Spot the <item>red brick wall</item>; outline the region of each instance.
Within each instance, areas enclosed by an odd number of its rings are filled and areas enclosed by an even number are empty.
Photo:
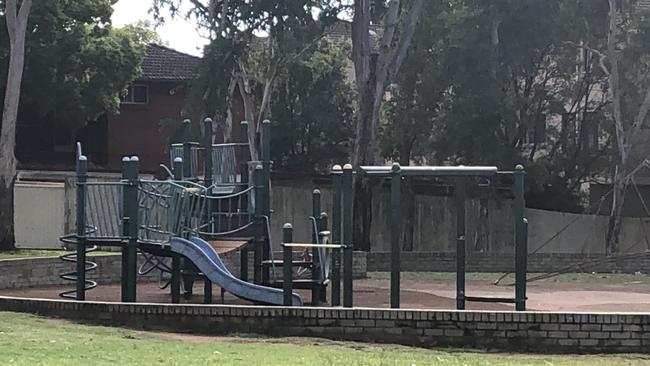
[[[169,160],[167,150],[167,139],[170,132],[166,130],[161,130],[160,119],[169,118],[179,120],[183,118],[182,112],[186,94],[186,89],[177,87],[180,83],[160,82],[150,82],[149,87],[149,104],[121,104],[120,114],[108,116],[108,165],[110,169],[119,170],[121,166],[121,158],[126,155],[139,155],[142,172],[157,172],[161,163],[169,165]],[[175,95],[170,95],[169,91],[176,87]]]

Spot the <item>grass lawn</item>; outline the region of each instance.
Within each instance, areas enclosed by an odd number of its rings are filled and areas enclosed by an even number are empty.
[[[577,284],[581,283],[602,284],[650,284],[650,276],[646,274],[637,275],[631,274],[591,273],[567,273],[535,281],[545,283],[558,283]],[[455,272],[401,272],[401,278],[405,280],[424,281],[434,282],[438,281],[442,282],[453,281],[456,275]],[[467,272],[466,276],[466,280],[471,281],[483,281],[494,282],[504,274],[501,273]],[[368,279],[390,280],[390,272],[368,272]],[[501,281],[502,285],[514,283],[514,274],[510,274]],[[542,273],[528,273],[528,278],[534,278]]]
[[[41,250],[23,249],[12,251],[0,251],[0,260],[7,259],[19,259],[41,257],[56,257],[64,254],[69,252],[62,250]],[[117,255],[120,252],[114,252],[96,251],[88,253],[89,256],[109,255],[113,254]]]
[[[597,366],[614,365],[650,365],[650,356],[628,355],[572,356],[520,355],[461,350],[427,350],[388,345],[378,346],[359,343],[345,343],[309,338],[304,339],[296,338],[275,339],[246,337],[198,337],[174,334],[140,332],[116,328],[82,325],[21,314],[0,312],[0,365],[181,365],[185,366],[198,365],[280,365],[284,366],[305,365],[534,365],[552,366],[557,365]]]

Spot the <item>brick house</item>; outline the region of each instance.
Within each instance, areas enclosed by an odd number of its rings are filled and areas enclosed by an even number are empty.
[[[189,83],[196,77],[200,63],[200,58],[179,52],[161,45],[149,44],[142,65],[142,74],[128,88],[128,92],[121,97],[120,113],[107,115],[105,163],[108,170],[119,170],[122,157],[126,155],[139,155],[141,162],[141,170],[149,172],[157,171],[159,163],[167,163],[167,146],[171,128],[162,125],[160,121],[167,120],[179,121],[185,118],[184,106],[189,89]]]

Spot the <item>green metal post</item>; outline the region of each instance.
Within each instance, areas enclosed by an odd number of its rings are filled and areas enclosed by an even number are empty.
[[[320,275],[320,281],[321,285],[318,286],[319,290],[319,299],[323,305],[327,303],[327,295],[326,280],[330,274],[326,272],[328,269],[327,267],[319,266],[321,268]],[[319,238],[321,243],[329,242],[324,240],[325,234],[328,230],[329,218],[327,212],[322,212],[318,220],[319,224],[318,226],[320,231],[319,234]],[[325,251],[328,249],[324,249]],[[323,235],[320,234],[323,233]],[[320,259],[320,253],[319,256]]]
[[[128,245],[122,245],[121,250],[121,298],[124,302],[128,297],[128,293],[127,288],[129,274],[128,273]],[[123,211],[122,224],[122,233],[123,237],[129,237],[129,219],[128,214],[126,210],[126,199],[124,195],[125,191],[123,189],[122,196]],[[122,157],[122,180],[127,180],[127,167],[129,163],[130,159],[129,157]]]
[[[352,277],[353,267],[353,245],[352,241],[353,205],[352,195],[353,187],[353,173],[351,164],[346,164],[343,169],[342,183],[343,187],[343,242],[345,246],[344,250],[343,271],[344,282],[343,307],[353,307],[353,281]]]
[[[514,192],[515,196],[514,207],[515,229],[515,256],[516,260],[515,267],[515,303],[517,311],[525,311],[526,307],[526,288],[527,266],[527,222],[524,216],[525,207],[524,188],[524,179],[525,173],[523,165],[516,165],[514,175]]]
[[[204,123],[203,139],[204,151],[204,157],[203,161],[204,169],[204,185],[207,187],[211,187],[213,183],[213,163],[212,159],[213,137],[213,122],[211,118],[205,118]],[[209,305],[212,301],[212,282],[204,275],[204,303]],[[210,200],[206,200],[206,218],[209,223],[212,219],[212,208]]]
[[[293,289],[292,278],[292,265],[293,257],[292,248],[284,245],[284,244],[293,242],[293,231],[292,226],[289,222],[283,225],[283,304],[286,306],[292,306],[292,293]]]
[[[401,168],[397,162],[392,165],[391,180],[391,285],[390,296],[391,308],[400,308],[400,261],[401,247],[400,243],[401,229],[401,181],[402,177],[400,172]]]
[[[183,180],[183,166],[184,168],[183,158],[179,157],[176,157],[173,162],[173,171],[174,179],[175,181],[179,181]]]
[[[262,248],[264,244],[264,223],[263,213],[264,181],[264,173],[262,165],[259,165],[254,168],[253,179],[255,187],[255,219],[254,242],[254,274],[253,279],[254,283],[258,284],[262,282],[262,267],[263,255]]]
[[[239,158],[240,168],[240,174],[242,186],[245,188],[248,186],[249,178],[249,158],[250,154],[249,137],[249,127],[248,122],[242,121],[240,125],[240,154]],[[242,197],[242,208],[248,207],[248,198],[246,195]]]
[[[271,123],[267,120],[262,121],[261,136],[261,157],[263,169],[263,185],[262,214],[266,216],[269,220],[271,215],[270,208],[270,182],[271,160]],[[263,235],[264,240],[262,247],[262,260],[270,260],[270,239],[267,233]],[[262,279],[263,283],[268,283],[270,278],[270,267],[268,266],[262,268]]]
[[[126,297],[125,302],[136,302],[137,264],[137,244],[139,224],[138,219],[138,189],[139,161],[138,157],[133,156],[126,162],[125,173],[127,184],[124,188],[124,212],[129,219],[128,224],[127,261],[126,265],[127,269]]]
[[[312,304],[317,306],[321,303],[319,286],[322,282],[320,270],[320,262],[318,249],[314,248],[312,250],[312,279],[314,283],[312,287]],[[312,216],[315,221],[315,228],[312,222],[312,243],[318,243],[319,239],[319,234],[320,228],[319,217],[321,210],[321,191],[315,188],[312,193]]]
[[[179,254],[174,253],[172,256],[172,260],[171,287],[171,297],[172,303],[180,303],[180,295],[181,273],[181,258]]]
[[[213,137],[213,122],[211,118],[205,118],[204,123],[204,134],[203,138],[204,152],[204,157],[203,161],[204,169],[204,185],[209,188],[213,183],[213,163],[212,159]]]
[[[76,234],[77,238],[76,245],[76,270],[77,274],[76,289],[76,300],[85,301],[86,265],[86,254],[87,240],[85,230],[86,223],[85,204],[86,195],[87,169],[87,160],[86,156],[80,155],[77,160],[76,172],[77,178],[77,185],[76,198],[77,202],[76,221]]]
[[[191,120],[185,119],[183,122],[183,159],[185,163],[183,167],[183,178],[192,178],[191,163],[192,159],[191,158],[191,142],[190,144],[191,136]]]
[[[332,194],[332,227],[331,231],[332,244],[341,244],[341,188],[342,170],[340,165],[335,165],[332,169],[332,179],[333,183]],[[332,306],[340,306],[341,274],[340,270],[341,264],[341,249],[334,249],[332,252],[332,270],[331,293],[331,302]]]
[[[250,146],[248,145],[249,141],[249,127],[248,122],[242,121],[240,125],[240,150],[239,160],[240,166],[240,178],[242,185],[242,189],[248,188],[249,178],[249,166]],[[248,281],[248,267],[249,249],[246,247],[240,251],[240,278],[244,281]],[[250,210],[249,203],[249,195],[244,195],[241,199],[241,209]]]
[[[465,309],[465,275],[466,271],[465,266],[465,187],[466,182],[464,177],[460,177],[456,179],[455,190],[456,220],[456,283],[456,295],[457,309],[461,310]]]

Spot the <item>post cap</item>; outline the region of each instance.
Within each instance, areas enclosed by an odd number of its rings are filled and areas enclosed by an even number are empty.
[[[351,164],[347,163],[349,164],[345,164],[343,167],[344,170],[351,170],[353,169]]]
[[[182,163],[183,161],[182,157],[176,157],[173,162],[176,163]]]
[[[320,195],[321,193],[319,189],[314,189],[312,193],[312,194],[316,195]]]
[[[342,169],[341,165],[337,164],[332,167],[332,171],[338,172],[342,170]]]
[[[212,123],[213,121],[210,117],[206,117],[204,120],[204,123]]]
[[[519,170],[523,171],[524,170],[524,166],[522,164],[518,164],[515,166],[515,170]]]
[[[263,170],[263,166],[260,164],[259,164],[255,166],[255,170]]]
[[[241,120],[240,125],[246,125],[247,126],[249,124],[248,121],[244,121],[246,120],[242,121]]]
[[[78,158],[79,161],[87,161],[87,157],[84,155],[80,155]]]
[[[401,167],[399,163],[398,162],[394,162],[391,167],[391,170],[394,172],[399,172],[401,169]]]
[[[291,229],[293,228],[291,223],[285,223],[282,228],[285,229]]]
[[[265,125],[272,123],[269,121],[271,120],[266,119],[264,120],[263,120],[262,124]]]
[[[130,160],[130,161],[134,162],[138,162],[139,160],[138,156],[132,156]]]
[[[125,156],[122,158],[122,162],[128,162],[130,161],[130,157],[126,156]]]
[[[190,124],[191,122],[191,120],[189,119],[184,119],[183,122],[185,124]]]
[[[321,212],[320,216],[321,218],[325,217],[329,217],[328,216],[327,212]]]

